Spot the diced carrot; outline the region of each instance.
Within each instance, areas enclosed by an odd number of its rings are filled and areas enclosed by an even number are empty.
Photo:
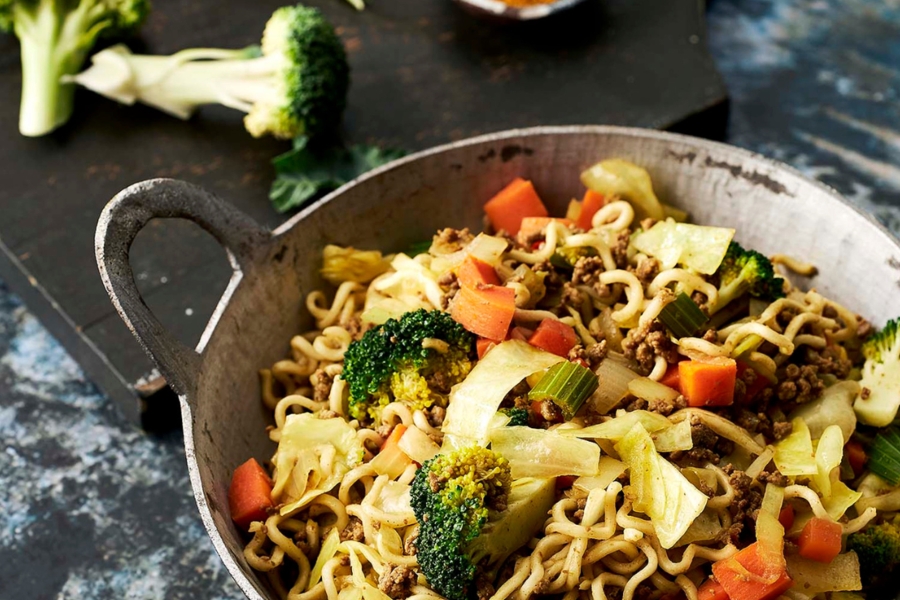
[[[397,445],[400,439],[407,430],[407,426],[402,424],[397,424],[393,429],[388,437],[381,443],[380,451],[383,451],[388,448]]]
[[[792,527],[795,520],[795,513],[793,507],[790,505],[785,505],[781,510],[778,517],[778,520],[785,530],[788,530]]]
[[[575,223],[571,220],[567,218],[537,217],[527,217],[522,219],[520,228],[517,234],[518,241],[523,244],[532,236],[542,231],[552,222],[557,222],[568,228],[574,227]]]
[[[605,204],[605,200],[604,196],[591,190],[587,190],[582,201],[580,214],[575,224],[581,229],[588,230],[592,229],[592,220],[594,216]]]
[[[478,359],[481,360],[488,352],[492,348],[496,345],[496,341],[483,338],[479,337],[476,341],[476,348]]]
[[[527,217],[546,217],[549,213],[537,194],[531,181],[520,178],[516,178],[484,205],[484,210],[493,226],[497,230],[505,230],[512,235],[517,235],[520,229],[522,220]]]
[[[780,595],[792,586],[793,582],[786,571],[782,571],[774,578],[766,577],[767,567],[759,555],[758,543],[753,543],[729,558],[715,562],[711,567],[715,578],[722,587],[730,600],[772,600]]]
[[[267,510],[274,506],[271,497],[272,488],[273,484],[269,476],[256,460],[251,458],[234,470],[228,494],[229,504],[232,520],[240,527],[245,529],[254,521],[261,521],[267,519]]]
[[[685,397],[690,407],[715,406],[724,406],[729,405],[733,402],[737,368],[736,363],[733,359],[723,358],[718,358],[707,361],[689,360],[678,363],[681,392]]]
[[[511,329],[508,334],[507,339],[513,340],[526,341],[533,335],[534,331],[520,326],[516,326]]]
[[[747,403],[751,402],[755,396],[769,385],[769,380],[755,371],[752,367],[741,361],[737,361],[737,378],[745,379],[744,373],[749,370],[754,372],[756,375],[750,384],[746,386],[743,402]]]
[[[500,280],[493,266],[473,256],[468,255],[459,266],[457,270],[457,280],[461,286],[474,286],[478,284],[495,285],[500,285]]]
[[[857,476],[861,474],[865,466],[867,459],[866,453],[861,443],[855,440],[850,440],[845,446],[844,451],[850,465],[855,475]]]
[[[716,581],[712,579],[709,579],[698,588],[697,596],[698,600],[729,600],[728,596],[723,587]]]
[[[680,393],[681,392],[680,385],[680,372],[677,364],[669,366],[664,376],[660,379],[660,383],[674,389]]]
[[[547,318],[541,321],[534,333],[527,341],[531,345],[562,357],[567,357],[570,350],[578,344],[578,337],[574,329],[570,326],[556,319]]]
[[[577,477],[573,476],[563,475],[565,476],[557,476],[555,483],[556,489],[559,491],[566,490],[572,487]]]
[[[829,564],[841,551],[841,538],[843,530],[841,524],[835,522],[828,519],[813,517],[805,525],[797,541],[800,555],[809,559]]]
[[[457,294],[451,307],[451,317],[468,330],[482,337],[497,341],[505,339],[508,330],[515,312],[515,291],[511,288],[489,285],[478,285],[474,286],[462,286]]]

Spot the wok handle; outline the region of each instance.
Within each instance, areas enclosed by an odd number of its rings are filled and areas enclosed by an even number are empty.
[[[118,313],[177,393],[185,395],[194,390],[201,367],[201,353],[177,340],[159,321],[144,302],[136,285],[129,259],[130,248],[139,231],[153,218],[182,218],[196,223],[212,235],[225,249],[236,276],[240,277],[252,264],[254,257],[269,244],[270,233],[236,208],[197,186],[181,181],[169,179],[152,179],[132,185],[115,196],[104,209],[100,217],[95,236],[95,254],[103,283]]]

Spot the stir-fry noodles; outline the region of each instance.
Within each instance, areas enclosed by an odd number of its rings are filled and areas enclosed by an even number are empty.
[[[523,599],[539,595],[586,599],[753,600],[860,595],[884,585],[900,555],[900,437],[889,428],[900,405],[900,345],[896,320],[877,332],[864,318],[813,289],[803,291],[789,278],[816,272],[802,257],[768,257],[739,245],[734,229],[688,224],[684,212],[658,202],[646,171],[628,162],[608,159],[582,174],[589,191],[560,218],[551,218],[530,181],[517,179],[486,204],[487,232],[443,229],[430,241],[393,255],[334,246],[324,248],[322,275],[334,287],[309,293],[306,304],[316,328],[292,338],[290,355],[261,372],[263,402],[274,415],[268,435],[278,448],[265,468],[252,459],[236,469],[230,492],[232,519],[249,534],[244,556],[281,597],[292,599],[400,598]]]

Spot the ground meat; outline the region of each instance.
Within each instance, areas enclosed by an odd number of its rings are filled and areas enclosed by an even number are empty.
[[[387,567],[380,576],[378,583],[378,588],[392,599],[404,599],[411,595],[411,587],[416,584],[417,578],[415,571],[406,566],[399,565],[395,566],[387,565]]]
[[[580,497],[576,499],[576,509],[573,514],[573,518],[576,522],[580,523],[584,515],[584,510],[586,506],[587,502],[587,497]]]
[[[836,348],[832,346],[828,346],[820,351],[812,348],[807,347],[805,354],[805,364],[816,367],[818,375],[833,374],[839,379],[846,379],[852,367],[852,362],[841,352]]]
[[[446,415],[446,409],[437,405],[435,405],[424,411],[430,424],[434,427],[439,427],[442,425]]]
[[[539,415],[546,421],[550,423],[555,423],[563,421],[563,415],[561,409],[553,402],[549,400],[545,400],[540,403]]]
[[[702,339],[708,342],[715,343],[718,341],[718,337],[716,328],[710,327],[703,333]],[[749,371],[755,374],[756,372],[751,369],[746,369],[745,372]]]
[[[726,465],[725,472],[730,475],[729,482],[735,493],[733,501],[729,506],[729,510],[732,516],[734,524],[742,524],[741,528],[729,531],[732,543],[737,543],[741,531],[753,531],[757,514],[762,502],[762,494],[756,489],[752,487],[752,479],[742,471],[733,469],[732,465]]]
[[[708,297],[700,291],[696,291],[691,294],[691,299],[700,309],[705,315],[709,316]]]
[[[701,422],[698,418],[692,416],[691,423],[691,436],[694,447],[699,447],[713,449],[719,441],[719,436],[708,427]]]
[[[860,394],[860,398],[863,400],[867,400],[871,395],[871,389],[867,387],[863,386],[861,389]]]
[[[630,329],[625,339],[622,343],[623,350],[626,357],[636,360],[644,371],[648,373],[654,366],[656,356],[662,356],[668,363],[673,364],[678,361],[677,347],[671,341],[664,325],[655,319],[648,324]]]
[[[857,316],[858,321],[857,328],[857,335],[860,340],[864,340],[870,336],[874,332],[874,328],[871,323],[867,320],[858,315]]]
[[[610,248],[612,255],[618,269],[626,269],[628,265],[628,249],[630,242],[632,233],[631,229],[624,229],[618,233],[615,241]]]
[[[448,272],[441,276],[438,281],[438,284],[441,285],[444,292],[441,298],[441,308],[446,310],[449,306],[450,303],[459,291],[459,283],[456,274],[452,272]]]
[[[408,556],[413,556],[417,554],[416,540],[418,539],[419,535],[419,526],[415,524],[415,527],[406,537],[403,548],[404,554]]]
[[[360,519],[354,516],[351,516],[347,525],[340,533],[340,541],[347,541],[349,540],[359,542],[364,541],[364,531],[362,523]]]
[[[393,430],[394,425],[389,423],[378,426],[375,430],[376,432],[382,439],[387,439],[390,435]]]
[[[521,407],[521,398],[526,397],[531,388],[525,380],[520,382],[509,391],[501,402],[500,407],[502,408]]]
[[[495,593],[495,588],[489,575],[480,569],[479,569],[476,575],[475,583],[477,600],[489,600]]]
[[[645,286],[651,283],[655,277],[659,274],[660,264],[658,259],[646,257],[639,260],[634,270],[635,275]]]
[[[574,267],[571,279],[572,286],[583,285],[589,286],[601,297],[608,297],[611,292],[610,286],[600,283],[599,278],[600,274],[605,270],[602,258],[596,256],[591,257],[583,257],[579,258]]]
[[[800,366],[790,363],[784,370],[776,391],[777,397],[782,403],[791,402],[798,404],[802,404],[817,399],[821,394],[824,388],[824,384],[817,376],[817,368],[809,365]]]
[[[563,286],[561,299],[560,302],[562,306],[567,306],[579,310],[584,302],[584,296],[580,290],[571,282],[566,282]]]
[[[432,245],[432,249],[438,254],[449,254],[460,250],[466,245],[474,239],[474,237],[467,228],[461,230],[457,230],[452,228],[446,228],[439,231],[434,237]]]
[[[325,369],[318,369],[314,374],[313,378],[316,382],[313,389],[314,400],[317,402],[322,402],[327,401],[330,393],[334,378],[326,373]]]
[[[774,472],[762,471],[757,477],[757,481],[764,484],[771,483],[779,487],[786,487],[789,483],[789,479],[776,469]]]
[[[682,467],[692,466],[701,467],[707,464],[719,464],[722,455],[730,454],[733,449],[733,443],[726,439],[719,436],[696,417],[691,417],[691,431],[693,446],[690,450],[670,453],[670,459]]]
[[[557,290],[562,287],[566,280],[549,261],[543,261],[536,264],[531,269],[536,273],[545,273],[544,284],[549,294],[550,290]]]
[[[323,409],[317,413],[320,419],[328,419],[335,418],[340,416],[338,412],[328,409]]]
[[[647,403],[646,410],[660,414],[664,416],[668,416],[673,412],[687,407],[687,402],[683,395],[678,395],[675,400],[671,402],[663,400],[652,400]]]
[[[448,395],[453,384],[451,377],[444,371],[435,371],[425,377],[426,382],[430,389],[440,394],[444,395]]]
[[[581,360],[585,361],[591,369],[597,368],[608,353],[606,340],[602,340],[586,347],[579,344],[572,348],[567,357],[570,361]]]
[[[643,231],[646,231],[653,227],[659,220],[649,217],[640,220],[640,226]]]
[[[777,441],[784,439],[792,433],[792,423],[788,421],[782,421],[773,423],[772,430],[772,438]]]
[[[368,328],[358,316],[352,316],[342,323],[343,326],[351,336],[353,340],[357,340],[361,339]]]

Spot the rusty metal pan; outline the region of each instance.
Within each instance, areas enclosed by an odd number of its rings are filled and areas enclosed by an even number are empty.
[[[267,460],[275,449],[264,432],[271,419],[260,400],[257,371],[288,355],[290,337],[312,324],[303,304],[307,293],[324,285],[318,275],[321,248],[329,242],[393,251],[429,237],[444,226],[480,228],[483,202],[515,176],[531,178],[554,214],[562,214],[569,200],[583,191],[578,176],[582,169],[603,158],[622,157],[648,168],[660,198],[688,211],[695,223],[736,227],[738,241],[763,252],[788,254],[819,266],[819,275],[799,285],[813,286],[880,325],[900,311],[900,245],[884,228],[840,198],[835,191],[767,158],[719,143],[655,131],[603,126],[572,126],[514,130],[470,139],[414,154],[364,175],[306,209],[274,231],[265,230],[227,203],[186,182],[158,179],[135,184],[114,197],[101,214],[96,234],[96,255],[103,282],[118,312],[180,396],[188,470],[201,517],[222,560],[243,591],[253,600],[276,598],[262,576],[250,569],[243,557],[244,538],[229,518],[226,494],[232,470],[250,456]],[[231,280],[196,349],[183,346],[160,324],[140,298],[128,259],[129,246],[141,228],[154,218],[187,218],[205,228],[226,248],[234,270]]]
[[[500,0],[455,0],[463,9],[470,13],[497,21],[529,21],[544,18],[563,11],[583,2],[583,0],[558,0],[541,4],[520,7],[512,6]]]

